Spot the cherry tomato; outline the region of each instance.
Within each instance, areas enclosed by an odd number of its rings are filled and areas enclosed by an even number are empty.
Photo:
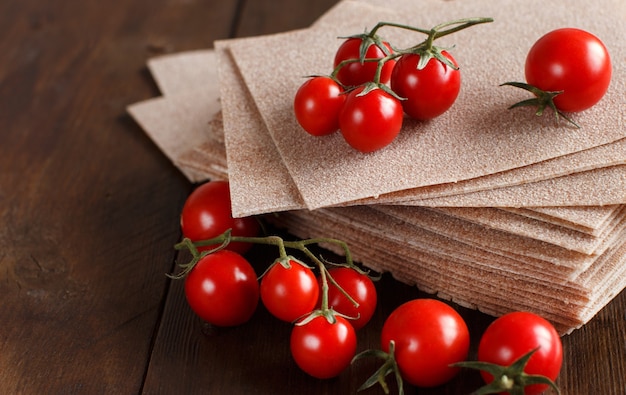
[[[254,270],[247,260],[237,253],[227,250],[221,250],[201,258],[185,278],[184,288],[187,301],[193,311],[203,320],[217,326],[235,326],[247,322],[256,310],[259,297],[259,286],[256,274]]]
[[[453,378],[457,373],[459,369],[448,365],[463,361],[467,358],[470,341],[467,325],[460,315],[450,306],[440,301],[432,299],[416,299],[403,304],[393,311],[384,323],[381,335],[381,344],[383,351],[388,352],[390,341],[395,341],[395,356],[402,378],[411,384],[420,387],[434,387],[445,383]]]
[[[559,110],[571,112],[582,111],[596,104],[604,95],[608,89],[612,73],[612,67],[610,57],[606,47],[599,38],[583,30],[572,28],[563,28],[549,32],[538,40],[531,48],[527,56],[525,66],[525,74],[527,83],[545,91],[564,91],[554,98],[554,104]]]
[[[303,264],[291,260],[289,268],[284,267],[281,263],[275,263],[265,274],[261,279],[260,290],[261,299],[264,305],[271,314],[283,321],[292,322],[314,310],[319,296],[319,290],[315,276],[311,269]]]
[[[348,367],[356,352],[357,341],[355,331],[351,324],[344,317],[336,316],[334,323],[330,323],[326,317],[320,315],[305,323],[301,322],[293,326],[290,341],[290,350],[297,365],[305,372],[314,377],[322,379],[331,378],[337,376]]]
[[[201,185],[193,191],[187,199],[183,207],[181,217],[181,226],[183,235],[193,241],[197,241],[209,239],[219,236],[227,230],[232,229],[232,236],[257,236],[259,232],[259,225],[256,219],[251,217],[239,218],[233,218],[231,212],[231,205],[229,185],[227,181],[211,181]],[[232,242],[226,248],[239,253],[245,253],[252,245],[248,243]],[[206,250],[217,247],[218,245],[200,247],[199,250]]]
[[[432,57],[423,69],[418,69],[419,55],[415,54],[407,54],[400,57],[393,70],[391,77],[391,87],[398,96],[407,99],[402,101],[403,110],[411,117],[418,120],[426,120],[434,118],[444,113],[453,105],[460,91],[461,79],[459,70],[451,67]],[[443,51],[443,55],[458,67],[456,60],[447,52]]]
[[[362,95],[363,87],[360,87],[349,93],[339,117],[340,130],[347,143],[352,147],[364,153],[376,151],[390,144],[397,136],[401,129],[403,121],[403,110],[399,100],[380,89],[374,89]]]
[[[339,113],[342,107],[346,97],[343,93],[343,89],[337,82],[330,78],[321,76],[309,79],[299,88],[295,96],[294,103],[294,110],[297,121],[303,129],[312,135],[319,136],[331,134],[339,129]]]
[[[562,363],[562,342],[554,327],[545,319],[535,314],[527,312],[513,312],[500,317],[490,324],[482,336],[478,347],[478,360],[504,366],[508,366],[521,357],[536,348],[539,349],[531,356],[524,370],[525,374],[542,375],[554,381],[557,377],[560,371]],[[547,389],[547,385],[530,385],[525,388],[525,394],[540,394]],[[488,373],[480,371],[485,382],[490,383],[494,378]]]
[[[366,62],[362,63],[358,61],[356,62],[348,63],[339,70],[336,76],[339,81],[346,86],[356,86],[373,81],[377,67],[377,62]],[[352,59],[356,60],[360,60],[360,50],[362,39],[358,38],[347,38],[340,46],[335,54],[334,63],[335,68],[343,61]],[[393,59],[385,63],[381,71],[380,82],[385,84],[389,81],[395,62]],[[371,45],[366,52],[365,59],[379,59],[386,56],[385,51],[376,45]],[[383,43],[390,54],[392,51],[390,44],[386,42]]]
[[[333,284],[329,280],[328,299],[328,306],[333,308],[337,312],[349,317],[356,318],[348,320],[357,331],[369,322],[375,311],[377,303],[377,294],[375,286],[370,277],[351,268],[345,267],[339,267],[328,270],[331,276],[339,286],[359,304],[358,308]],[[318,279],[320,286],[320,300],[321,298],[321,279]]]

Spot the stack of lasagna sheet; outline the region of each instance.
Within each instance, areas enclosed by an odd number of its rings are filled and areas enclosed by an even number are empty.
[[[513,310],[528,310],[542,314],[564,334],[586,323],[626,286],[626,108],[624,104],[626,89],[626,43],[622,37],[626,6],[618,0],[569,3],[501,0],[496,8],[490,0],[386,0],[342,0],[309,28],[272,35],[216,41],[213,49],[163,56],[149,60],[148,65],[164,96],[131,105],[128,110],[169,158],[192,182],[229,178],[234,216],[274,214],[267,217],[300,238],[333,237],[347,241],[355,258],[363,264],[446,299],[498,316]],[[427,123],[406,119],[400,135],[391,145],[375,153],[362,154],[349,147],[339,133],[322,137],[309,136],[298,125],[292,110],[293,96],[306,75],[329,74],[339,37],[360,33],[384,20],[428,29],[440,23],[468,17],[493,17],[495,22],[476,26],[442,38],[441,46],[450,48],[461,68],[462,88],[456,103],[447,113]],[[582,127],[577,128],[565,122],[557,123],[550,113],[538,118],[530,108],[506,109],[512,104],[528,97],[521,90],[498,86],[505,81],[523,81],[525,55],[537,38],[559,27],[578,27],[597,35],[605,43],[613,60],[613,77],[608,93],[594,108],[572,115]],[[401,48],[424,40],[417,33],[383,27],[379,34]]]

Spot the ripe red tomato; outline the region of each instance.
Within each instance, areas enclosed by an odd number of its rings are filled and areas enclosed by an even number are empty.
[[[350,323],[342,317],[336,316],[336,322],[330,323],[325,316],[320,315],[307,322],[294,325],[290,339],[290,350],[297,365],[305,372],[314,377],[322,379],[335,377],[348,367],[356,352],[357,341],[355,331]]]
[[[348,144],[359,151],[366,153],[378,150],[390,144],[397,136],[401,129],[403,121],[403,110],[399,100],[380,89],[374,89],[362,95],[363,87],[360,87],[349,93],[339,117],[340,131]]]
[[[375,311],[377,303],[377,294],[375,286],[370,277],[351,268],[345,267],[338,267],[329,270],[329,273],[339,286],[359,304],[358,308],[333,284],[329,280],[328,299],[328,307],[332,307],[335,311],[349,317],[359,317],[357,318],[348,320],[357,331],[369,322]],[[321,298],[321,279],[318,279],[320,286],[320,300]]]
[[[256,274],[254,270],[247,260],[237,253],[227,250],[221,250],[201,258],[185,279],[184,288],[187,301],[193,311],[203,320],[217,326],[233,326],[242,324],[249,320],[255,311],[258,303],[259,295],[259,286]]]
[[[424,68],[418,70],[419,54],[407,54],[401,56],[394,68],[391,77],[391,87],[398,96],[407,99],[402,101],[403,110],[411,117],[418,120],[426,120],[434,118],[446,112],[453,104],[458,96],[461,85],[460,71],[451,67],[436,59],[431,58]],[[456,60],[447,52],[443,51],[443,55],[458,67]]]
[[[393,311],[384,323],[381,335],[381,344],[383,351],[388,352],[390,341],[395,341],[395,356],[402,378],[411,384],[420,387],[433,387],[443,384],[453,378],[457,373],[459,369],[448,365],[463,361],[467,358],[470,343],[468,327],[462,317],[450,306],[440,301],[432,299],[416,299],[403,304]]]
[[[331,134],[339,129],[339,113],[342,107],[346,97],[343,93],[343,88],[335,81],[332,78],[319,76],[321,77],[314,77],[306,81],[297,91],[294,100],[294,110],[297,121],[305,131],[315,136],[319,136]]]
[[[366,62],[362,63],[357,61],[357,62],[348,63],[339,70],[336,76],[341,83],[346,86],[356,86],[373,81],[377,67],[377,62]],[[360,60],[360,50],[362,39],[358,38],[347,38],[340,46],[335,54],[334,63],[335,68],[343,61],[353,59]],[[386,56],[385,51],[376,45],[371,45],[366,52],[365,59],[379,59]],[[396,60],[391,60],[386,62],[381,71],[380,82],[386,84],[389,80]],[[383,42],[389,53],[393,52],[389,43]]]
[[[211,181],[201,185],[193,191],[187,199],[183,207],[181,217],[181,226],[183,235],[193,241],[197,241],[209,239],[219,236],[227,230],[232,228],[232,235],[250,237],[257,236],[259,231],[259,224],[253,217],[237,218],[232,217],[229,185],[227,181]],[[248,243],[232,242],[226,248],[239,253],[245,253],[252,245]],[[199,250],[206,250],[217,247],[218,245],[200,247]]]
[[[283,321],[292,322],[314,310],[318,299],[319,290],[315,276],[311,269],[304,265],[292,260],[289,268],[284,267],[281,263],[275,263],[264,275],[261,280],[260,289],[261,299],[264,305],[271,314]]]
[[[525,69],[526,82],[544,91],[564,91],[554,98],[554,104],[561,111],[573,112],[585,110],[598,102],[604,95],[608,89],[612,73],[612,67],[608,50],[599,38],[583,30],[572,28],[565,28],[552,31],[540,38],[531,48],[526,58]]]
[[[535,314],[527,312],[513,312],[500,317],[490,324],[482,336],[478,347],[478,360],[504,366],[508,366],[521,357],[536,348],[539,349],[531,356],[524,370],[525,374],[542,375],[554,381],[557,377],[560,371],[562,363],[562,342],[554,327],[545,319]],[[540,394],[547,389],[547,385],[530,385],[525,388],[525,394]],[[494,378],[488,373],[481,371],[482,376],[486,383],[490,383]]]

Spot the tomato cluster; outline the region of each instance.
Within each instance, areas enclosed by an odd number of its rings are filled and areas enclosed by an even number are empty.
[[[308,79],[296,92],[293,105],[296,119],[304,130],[314,136],[325,136],[339,130],[347,143],[358,151],[366,153],[382,149],[395,140],[401,130],[405,114],[415,119],[425,121],[441,115],[453,105],[460,91],[461,79],[458,64],[451,54],[433,45],[434,39],[476,24],[490,22],[491,18],[477,18],[445,23],[429,30],[394,24],[379,23],[370,33],[348,37],[337,49],[334,60],[334,70],[330,76],[315,76]],[[379,28],[389,25],[428,34],[428,39],[417,45],[406,49],[394,49],[390,43],[381,39],[376,33]]]
[[[368,33],[349,37],[340,45],[335,54],[333,72],[328,76],[312,76],[296,92],[293,104],[295,118],[304,130],[314,136],[329,135],[339,130],[347,143],[356,150],[366,153],[376,151],[389,145],[400,133],[405,115],[423,121],[438,117],[450,109],[458,97],[461,86],[461,77],[457,61],[450,53],[433,45],[435,39],[479,23],[491,22],[491,18],[475,18],[445,23],[428,30],[390,23],[380,23]],[[507,82],[501,85],[510,85],[530,91],[536,98],[520,102],[510,107],[536,106],[538,116],[549,106],[553,109],[558,120],[559,115],[577,126],[579,126],[562,112],[578,112],[592,107],[605,95],[611,80],[612,66],[608,50],[599,38],[588,32],[574,28],[562,28],[547,33],[534,43],[527,56],[525,66],[526,82]],[[428,34],[428,38],[415,46],[404,49],[395,48],[388,42],[381,39],[376,33],[382,26],[392,26]]]
[[[228,181],[212,181],[201,185],[191,193],[183,207],[181,215],[181,225],[184,238],[177,248],[187,248],[194,257],[190,263],[181,265],[185,269],[176,278],[185,278],[185,295],[189,305],[196,315],[208,323],[217,326],[233,326],[243,324],[252,318],[260,299],[269,313],[280,320],[293,323],[290,348],[294,359],[300,368],[314,377],[329,378],[340,374],[350,363],[356,352],[356,331],[368,323],[375,310],[377,301],[376,290],[372,279],[349,261],[345,265],[329,268],[320,259],[314,258],[319,274],[303,262],[285,253],[286,247],[296,248],[306,253],[308,249],[305,242],[286,242],[275,236],[258,238],[259,226],[255,218],[232,218]],[[259,280],[253,268],[242,254],[254,243],[276,244],[282,252],[280,258],[273,262]]]
[[[369,350],[355,356],[357,347],[357,331],[368,323],[376,310],[377,294],[372,278],[353,264],[349,257],[342,265],[332,265],[317,258],[308,248],[309,244],[323,241],[340,245],[350,257],[346,243],[331,238],[288,242],[276,236],[258,237],[259,227],[251,225],[254,218],[232,218],[227,182],[213,181],[199,186],[188,198],[181,215],[184,239],[176,248],[187,248],[194,257],[189,264],[182,264],[183,275],[171,277],[185,278],[184,290],[189,306],[203,320],[216,326],[233,326],[245,323],[253,316],[260,300],[270,314],[279,319],[293,324],[290,340],[290,351],[295,362],[305,373],[320,379],[332,378],[342,373],[353,361],[369,355],[384,358],[384,364],[361,388],[383,383],[386,375],[393,372],[401,389],[403,381],[418,387],[435,387],[450,381],[462,367],[480,369],[488,385],[482,394],[524,390],[526,394],[541,393],[548,385],[553,387],[562,363],[562,348],[559,336],[550,323],[535,314],[523,312],[508,314],[494,321],[480,339],[477,362],[464,362],[468,355],[470,340],[468,328],[461,315],[446,303],[432,299],[415,299],[400,305],[387,317],[380,334],[381,350]],[[279,247],[280,255],[259,279],[253,267],[239,251],[252,243],[272,244]],[[285,252],[296,248],[314,261],[314,269]],[[235,234],[233,222],[248,223]],[[207,234],[208,239],[191,239],[189,235]]]

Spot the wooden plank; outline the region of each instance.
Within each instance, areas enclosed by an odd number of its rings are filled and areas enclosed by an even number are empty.
[[[338,2],[337,0],[311,0],[306,2],[289,0],[254,0],[244,2],[245,7],[241,10],[239,20],[237,24],[233,29],[236,36],[241,37],[275,33],[291,30],[305,28],[309,26],[320,16]],[[268,51],[268,57],[276,57],[281,55],[275,52]]]
[[[146,60],[157,53],[203,47],[228,34],[235,10],[229,2],[191,6],[183,2],[154,1],[84,2],[25,0],[0,4],[0,46],[2,50],[0,72],[0,263],[0,322],[0,379],[3,393],[135,393],[140,390],[153,331],[161,310],[166,284],[164,273],[170,270],[174,254],[171,246],[179,236],[178,213],[190,186],[124,112],[128,104],[156,95],[155,86],[144,71]]]

